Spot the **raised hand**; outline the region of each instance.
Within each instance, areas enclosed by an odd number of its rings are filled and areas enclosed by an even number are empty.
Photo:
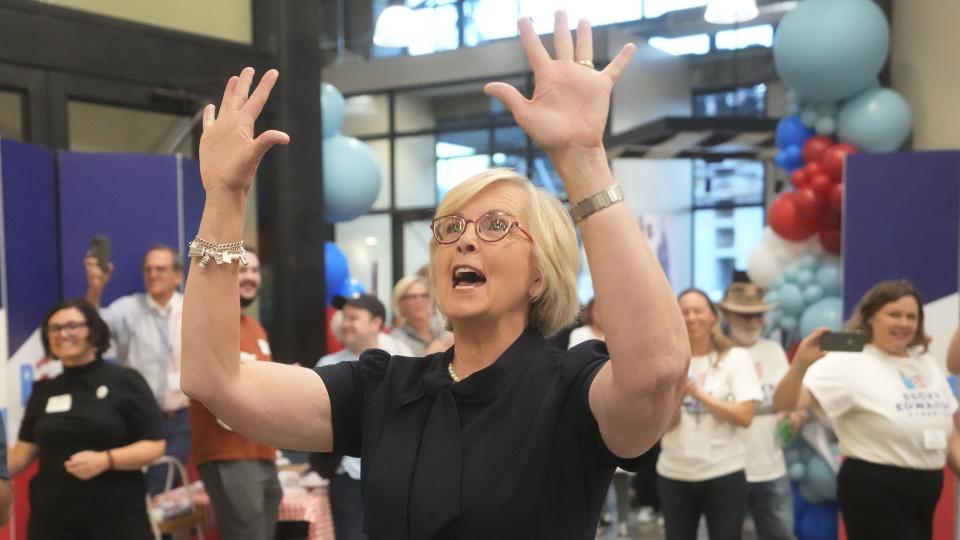
[[[271,69],[264,74],[253,93],[249,93],[254,75],[254,68],[247,67],[237,76],[231,77],[226,85],[220,106],[218,110],[211,103],[203,111],[203,132],[199,147],[200,166],[203,185],[206,191],[246,191],[251,186],[259,164],[266,152],[276,144],[289,144],[289,136],[281,131],[269,130],[254,138],[254,124],[260,114],[279,75],[277,70]]]
[[[798,364],[799,367],[805,369],[826,355],[826,352],[821,349],[820,340],[824,333],[831,330],[826,327],[819,327],[801,341],[797,349],[794,354],[793,362]]]
[[[602,148],[604,129],[609,112],[610,93],[635,51],[634,44],[627,44],[604,70],[598,71],[592,67],[593,53],[591,26],[585,19],[578,23],[575,46],[572,38],[564,11],[557,11],[555,18],[554,43],[556,58],[552,59],[535,32],[529,19],[523,18],[518,23],[520,37],[535,78],[535,90],[532,99],[527,99],[513,86],[500,82],[488,83],[484,89],[486,93],[497,98],[509,108],[517,122],[532,139],[554,159],[571,150],[594,149]]]

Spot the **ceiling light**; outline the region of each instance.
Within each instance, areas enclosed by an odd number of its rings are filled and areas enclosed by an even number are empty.
[[[704,18],[707,22],[715,24],[734,24],[746,22],[757,17],[759,13],[755,0],[710,0],[707,5]]]
[[[396,48],[406,47],[409,42],[410,29],[413,16],[412,11],[404,5],[396,5],[385,8],[378,17],[375,27],[373,39],[374,44],[381,47]]]

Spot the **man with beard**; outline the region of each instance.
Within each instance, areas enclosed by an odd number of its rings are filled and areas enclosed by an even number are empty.
[[[776,441],[778,418],[772,403],[775,388],[790,367],[783,349],[778,343],[761,337],[764,326],[764,314],[774,306],[763,302],[763,291],[758,286],[747,283],[733,283],[726,289],[720,306],[729,328],[728,337],[738,346],[746,350],[756,369],[763,393],[763,400],[758,403],[754,418],[747,432],[746,476],[748,483],[748,507],[756,528],[757,537],[762,540],[793,540],[793,512],[792,493],[783,453]]]
[[[282,495],[275,464],[276,449],[259,443],[235,432],[209,412],[201,402],[190,399],[190,418],[193,435],[192,455],[198,465],[200,475],[210,499],[221,537],[226,540],[260,540],[273,538],[279,505]],[[268,337],[264,328],[253,318],[241,312],[240,325],[240,362],[272,361]],[[247,247],[248,265],[239,267],[239,302],[246,309],[256,299],[261,283],[259,255]]]

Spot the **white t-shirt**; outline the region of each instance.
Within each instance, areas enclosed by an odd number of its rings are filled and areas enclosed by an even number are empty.
[[[952,416],[958,405],[943,373],[929,353],[918,353],[903,357],[890,355],[869,344],[862,353],[832,352],[810,367],[804,377],[803,384],[810,391],[833,422],[842,454],[874,463],[909,468],[933,470],[941,469],[946,462],[947,439],[953,427]]]
[[[773,407],[773,396],[776,386],[789,369],[787,357],[782,347],[775,341],[760,339],[756,344],[745,349],[754,366],[761,385],[763,397],[761,402],[757,403],[756,413],[747,431],[746,440],[746,474],[748,482],[766,482],[784,476],[787,472],[782,450],[776,441],[777,422],[777,414]]]
[[[666,433],[662,439],[657,471],[662,476],[679,481],[702,481],[720,477],[745,468],[744,429],[718,419],[698,400],[686,395],[683,401],[678,425]],[[758,378],[749,357],[742,348],[732,348],[716,366],[716,354],[691,358],[688,376],[710,395],[723,400],[739,403],[750,401],[760,401],[763,396]]]

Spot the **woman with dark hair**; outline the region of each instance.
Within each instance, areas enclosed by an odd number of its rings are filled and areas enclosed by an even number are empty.
[[[757,402],[762,401],[762,389],[752,362],[744,350],[735,346],[722,332],[718,309],[705,293],[698,289],[687,289],[677,297],[686,325],[692,354],[686,396],[676,414],[673,426],[663,437],[657,466],[659,495],[665,524],[666,540],[695,540],[701,515],[705,517],[710,539],[724,540],[740,538],[747,505],[747,487],[745,468],[744,429],[751,424]]]
[[[850,540],[871,539],[930,539],[932,534],[933,514],[942,488],[942,469],[946,461],[948,437],[954,430],[952,417],[958,406],[939,364],[927,351],[922,303],[919,293],[910,282],[900,280],[881,282],[868,291],[857,306],[848,327],[865,335],[867,344],[862,352],[823,352],[819,339],[828,329],[820,328],[804,339],[796,352],[790,369],[778,386],[774,398],[774,405],[779,410],[814,408],[832,421],[844,459],[838,475],[838,502]]]
[[[101,357],[110,345],[110,330],[92,305],[84,299],[60,302],[45,317],[40,331],[46,355],[63,363],[64,373],[53,379],[35,382],[22,421],[18,438],[8,457],[9,472],[15,477],[37,458],[40,470],[30,483],[30,516],[27,536],[32,539],[89,538],[122,540],[152,538],[145,507],[146,485],[142,469],[163,454],[165,445],[160,425],[160,411],[146,382],[136,370],[105,362]]]

